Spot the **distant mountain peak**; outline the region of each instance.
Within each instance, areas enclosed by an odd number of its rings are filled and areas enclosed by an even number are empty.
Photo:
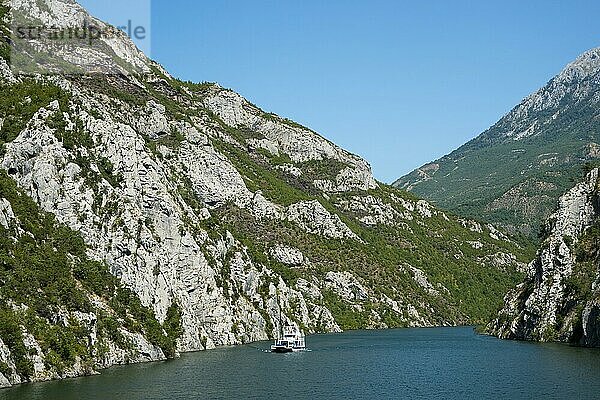
[[[600,46],[586,51],[576,58],[576,60],[569,64],[565,68],[557,77],[561,78],[575,75],[579,77],[594,75],[600,72]]]
[[[560,107],[562,101],[569,95],[573,96],[576,101],[584,98],[593,92],[597,92],[600,87],[600,82],[597,77],[600,72],[600,48],[595,48],[585,52],[567,66],[545,86],[525,99],[521,104],[504,118],[515,121],[526,117],[534,112],[538,112],[550,109],[556,109]],[[531,135],[537,131],[531,124],[530,132],[519,132],[511,131],[506,133],[506,136],[514,136],[517,140]],[[557,118],[553,114],[550,118]]]
[[[410,190],[444,207],[501,224],[514,232],[535,233],[543,220],[555,209],[557,198],[567,190],[571,180],[580,176],[580,165],[597,158],[598,152],[594,151],[600,142],[600,47],[585,52],[567,66],[543,87],[530,95],[495,124],[476,138],[441,159],[422,167],[399,179],[394,185]]]

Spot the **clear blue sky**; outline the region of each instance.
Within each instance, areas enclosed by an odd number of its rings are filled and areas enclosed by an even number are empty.
[[[178,78],[195,81],[213,81],[237,91],[264,109],[292,119],[312,128],[331,140],[370,161],[377,179],[390,182],[424,163],[448,153],[490,126],[528,94],[541,86],[583,51],[600,45],[600,1],[488,1],[301,0],[187,0],[153,0],[152,5],[152,56]],[[113,19],[119,8],[102,6],[104,0],[81,0],[104,18]]]

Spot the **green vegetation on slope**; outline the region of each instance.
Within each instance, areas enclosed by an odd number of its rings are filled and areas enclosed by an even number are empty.
[[[266,198],[278,204],[285,205],[289,205],[296,202],[310,199],[310,196],[300,189],[289,184],[281,175],[278,171],[272,170],[269,164],[267,156],[262,152],[257,151],[253,154],[235,145],[216,139],[214,139],[212,144],[230,160],[245,179],[245,184],[250,190],[255,192],[260,190]],[[240,132],[233,128],[229,128],[229,131],[241,136]]]
[[[334,179],[346,165],[333,160],[327,160],[293,163],[286,154],[274,155],[263,149],[256,149],[247,145],[247,140],[264,138],[259,132],[227,126],[217,115],[205,110],[200,110],[235,142],[211,136],[212,145],[228,158],[244,178],[248,188],[253,191],[261,191],[267,199],[285,206],[301,201],[317,199],[330,213],[338,215],[364,241],[327,239],[317,235],[308,234],[293,224],[286,222],[254,219],[249,213],[231,204],[227,204],[214,212],[212,220],[201,223],[212,237],[228,230],[245,246],[253,259],[278,273],[289,283],[293,284],[300,278],[315,275],[322,279],[328,271],[350,271],[375,290],[378,296],[382,295],[414,305],[420,314],[440,324],[458,322],[485,323],[501,305],[504,294],[521,279],[522,275],[510,267],[506,271],[479,260],[500,252],[517,254],[520,262],[528,262],[533,256],[533,249],[493,240],[489,236],[472,232],[460,225],[455,216],[447,220],[438,215],[426,220],[424,226],[416,220],[406,222],[406,228],[380,225],[373,227],[360,223],[356,215],[342,211],[337,203],[354,195],[361,196],[369,194],[393,204],[393,196],[416,202],[415,197],[400,190],[384,185],[370,193],[360,192],[333,195],[326,200],[313,184],[314,179]],[[360,308],[354,307],[330,291],[325,290],[324,305],[331,309],[337,321],[346,329],[365,327],[374,308],[388,326],[403,326],[403,322],[385,306],[363,302]],[[275,261],[268,255],[271,247],[282,242],[301,250],[311,261],[311,268],[291,268]],[[434,286],[441,285],[449,291],[438,296],[429,293],[416,283],[411,274],[403,267],[407,265],[421,269],[428,275]],[[194,193],[191,183],[178,176],[179,192],[192,209],[198,209],[203,202]],[[294,165],[302,170],[302,175],[297,178],[278,169],[283,164]],[[233,290],[236,296],[243,296],[242,288],[231,288],[225,278],[229,271],[222,271],[221,286]],[[467,241],[475,242],[482,239],[486,248],[477,250]],[[426,305],[432,305],[435,310],[429,310]]]
[[[577,344],[583,335],[582,316],[583,309],[590,301],[595,300],[600,301],[600,292],[592,289],[599,273],[598,268],[600,260],[600,220],[597,220],[594,225],[588,228],[577,244],[575,249],[576,261],[571,276],[567,279],[565,291],[572,302],[575,314],[572,342]]]
[[[9,62],[11,56],[10,39],[10,34],[7,22],[7,19],[9,15],[9,8],[4,4],[0,2],[0,57]]]
[[[53,100],[58,100],[62,108],[65,109],[68,102],[68,95],[56,86],[38,82],[33,80],[26,80],[20,83],[8,85],[0,84],[0,90],[3,94],[0,97],[0,117],[3,121],[2,128],[0,132],[0,155],[5,143],[8,143],[15,139],[19,133],[23,130],[36,112],[43,107],[47,107]]]
[[[322,279],[329,270],[350,271],[379,293],[394,299],[399,298],[417,307],[418,311],[441,324],[456,321],[479,323],[486,322],[501,305],[504,294],[522,278],[521,274],[510,268],[506,271],[480,263],[477,259],[499,252],[522,254],[521,262],[528,262],[533,255],[531,249],[524,250],[506,242],[496,241],[462,227],[453,218],[447,221],[438,215],[427,220],[427,225],[423,226],[416,221],[407,221],[408,229],[386,226],[369,227],[357,221],[355,216],[340,211],[332,202],[351,194],[338,194],[329,201],[319,200],[329,211],[340,215],[343,221],[365,241],[327,239],[316,235],[308,234],[291,223],[257,220],[246,212],[230,205],[218,210],[215,220],[222,221],[224,227],[250,249],[250,253],[259,261],[280,274],[291,284],[298,278],[312,273]],[[330,293],[324,300],[343,328],[364,328],[372,304],[363,304],[363,310],[356,310]],[[290,268],[270,260],[267,256],[269,248],[279,243],[284,243],[300,249],[312,262],[309,269]],[[408,265],[421,269],[428,275],[435,288],[438,283],[448,289],[449,293],[441,292],[441,296],[432,295],[416,284],[411,275],[400,267]],[[486,249],[476,250],[467,241],[485,240]],[[399,196],[405,195],[398,190],[385,186],[378,191]],[[433,304],[435,312],[422,308],[419,304]],[[389,321],[388,326],[401,326],[400,320]],[[381,309],[383,315],[393,314]]]
[[[181,334],[180,323],[180,312],[177,305],[172,305],[163,327],[156,319],[152,311],[141,305],[140,299],[128,289],[122,287],[117,278],[110,274],[105,264],[87,259],[83,238],[79,234],[57,223],[52,215],[41,211],[34,201],[17,188],[15,183],[3,170],[0,174],[0,197],[9,201],[18,223],[7,230],[0,226],[0,327],[0,337],[9,348],[15,360],[17,373],[25,378],[32,376],[33,367],[27,356],[31,350],[24,347],[21,326],[34,336],[41,346],[45,363],[60,374],[73,365],[78,359],[92,368],[95,360],[106,350],[104,337],[126,349],[130,345],[120,332],[118,327],[124,327],[131,332],[143,333],[154,345],[159,346],[167,356],[175,355],[175,340]],[[91,346],[91,332],[85,322],[72,317],[78,313],[94,313],[98,319],[98,340],[95,346]],[[100,309],[89,300],[91,295],[97,296],[109,305],[109,309]],[[66,320],[61,320],[61,315],[65,316]]]
[[[399,187],[413,183],[412,191],[442,207],[467,217],[480,218],[499,225],[513,233],[521,233],[535,239],[543,222],[557,206],[557,199],[579,179],[581,166],[586,162],[598,158],[600,122],[597,105],[592,99],[594,94],[590,93],[588,98],[581,99],[566,95],[557,107],[539,111],[533,110],[520,120],[521,126],[540,125],[539,133],[519,140],[502,135],[513,129],[505,118],[478,137],[442,159],[436,161],[425,168],[431,179],[420,182],[421,178],[416,170],[393,184]]]

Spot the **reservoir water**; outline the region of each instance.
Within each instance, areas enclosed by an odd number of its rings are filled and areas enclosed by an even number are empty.
[[[312,351],[281,355],[268,353],[258,349],[268,349],[269,343],[264,343],[185,354],[178,359],[165,362],[114,367],[103,371],[101,375],[61,381],[24,385],[0,391],[0,399],[54,399],[58,400],[83,399],[273,399],[547,399],[600,399],[600,349],[584,349],[564,345],[503,341],[491,337],[476,335],[471,327],[455,328],[407,329],[380,331],[356,331],[339,334],[308,336],[307,345]]]

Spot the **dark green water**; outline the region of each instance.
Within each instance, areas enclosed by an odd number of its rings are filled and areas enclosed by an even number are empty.
[[[25,385],[0,392],[0,399],[123,399],[127,400],[148,399],[334,399],[372,399],[376,398],[395,399],[600,399],[600,350],[497,340],[493,338],[475,335],[470,327],[350,332],[337,335],[323,335],[307,337],[307,344],[313,351],[283,355],[271,354],[246,346],[183,355],[180,359],[167,362],[118,367],[103,371],[102,375],[64,381]],[[269,343],[259,343],[257,347],[267,348]]]

